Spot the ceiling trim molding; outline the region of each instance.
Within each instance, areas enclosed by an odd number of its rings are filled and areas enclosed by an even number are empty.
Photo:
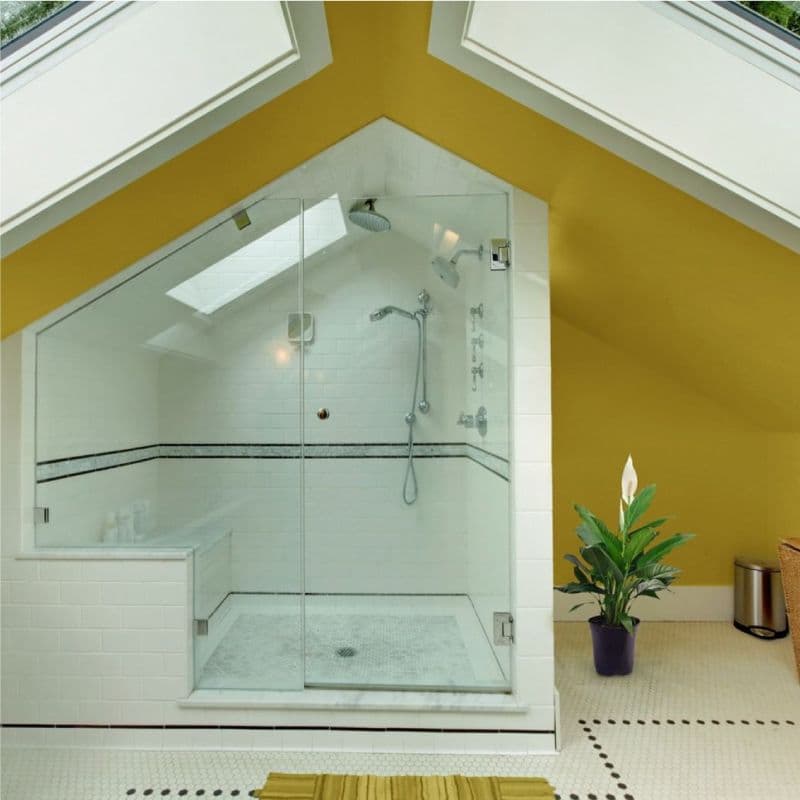
[[[281,4],[292,44],[289,51],[218,95],[84,174],[66,184],[3,222],[2,247],[4,255],[9,254],[222,129],[305,80],[333,61],[323,2],[286,2]],[[78,47],[82,35],[98,35],[104,24],[116,24],[128,14],[106,9],[105,16],[77,35],[69,29],[66,34],[72,38],[67,47]],[[51,56],[45,55],[32,64],[47,63],[48,57],[68,57],[55,51]],[[128,13],[136,13],[138,2],[119,9]],[[75,24],[88,23],[82,16]],[[17,77],[24,79],[24,70]]]
[[[657,140],[527,70],[470,38],[468,32],[473,2],[437,2],[433,4],[428,50],[431,55],[628,161],[681,190],[796,252],[800,252],[800,219],[791,212]]]

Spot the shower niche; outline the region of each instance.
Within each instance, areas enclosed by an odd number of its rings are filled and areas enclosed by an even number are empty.
[[[134,276],[37,335],[36,504],[50,513],[36,528],[37,546],[192,551],[194,689],[300,690],[307,688],[412,689],[502,693],[511,691],[511,644],[494,639],[493,615],[511,612],[509,421],[509,272],[491,269],[492,240],[510,237],[505,192],[436,196],[356,194],[352,188],[319,198],[270,197],[236,210],[249,224],[222,219]]]

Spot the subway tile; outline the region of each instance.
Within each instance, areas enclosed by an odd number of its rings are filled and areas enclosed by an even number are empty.
[[[523,367],[517,366],[514,371],[514,403],[513,407],[516,414],[550,414],[551,406],[550,371],[549,367]]]
[[[518,608],[552,608],[553,566],[551,561],[540,559],[517,559],[515,566],[516,599]]]
[[[517,318],[513,322],[513,362],[518,367],[530,366],[539,367],[550,367],[550,325],[549,320],[543,319]]]
[[[69,582],[63,582],[60,587],[60,603],[83,606],[99,605],[101,597],[101,586],[97,583]]]
[[[73,628],[78,627],[81,623],[81,617],[80,608],[75,606],[55,605],[53,606],[34,606],[31,610],[31,627],[36,628]]]
[[[81,608],[81,623],[83,628],[100,629],[117,629],[121,627],[122,623],[122,609],[118,607],[94,606],[85,606]]]
[[[517,414],[514,421],[515,429],[515,449],[514,454],[515,460],[522,462],[551,462],[551,433],[552,419],[549,414]]]
[[[553,552],[553,534],[552,511],[517,511],[514,516],[516,536],[515,541],[515,553],[517,559],[532,559],[551,560]]]
[[[552,609],[546,608],[519,608],[515,615],[515,642],[520,656],[525,657],[548,656],[552,657],[554,652],[553,633],[553,618]]]
[[[526,462],[514,463],[513,479],[514,493],[514,511],[548,511],[552,509],[552,472],[550,463],[539,462],[535,463]]]

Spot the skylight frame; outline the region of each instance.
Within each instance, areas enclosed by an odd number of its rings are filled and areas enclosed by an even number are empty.
[[[342,239],[348,232],[338,192],[306,209],[304,204],[299,214],[284,222],[168,290],[165,295],[203,315],[210,315],[256,288],[297,265],[302,258],[307,258]],[[263,264],[265,258],[278,263],[259,268],[247,263],[254,258]],[[271,246],[276,250],[273,254],[263,253],[265,246]],[[202,296],[216,293],[219,295],[212,301]]]

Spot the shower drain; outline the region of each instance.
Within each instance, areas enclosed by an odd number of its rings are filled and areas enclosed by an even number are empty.
[[[343,657],[347,658],[352,657],[356,654],[355,648],[348,646],[344,647],[336,649],[336,656]]]

